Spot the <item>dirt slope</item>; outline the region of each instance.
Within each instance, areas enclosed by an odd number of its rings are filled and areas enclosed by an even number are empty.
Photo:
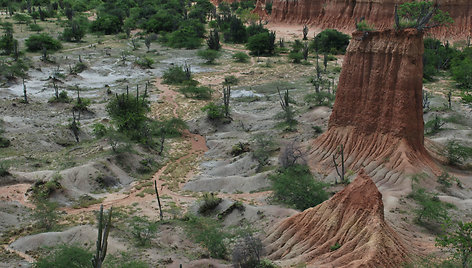
[[[405,174],[412,174],[425,171],[431,173],[439,172],[437,167],[425,149],[423,132],[424,128],[422,106],[422,60],[423,48],[422,35],[414,29],[397,32],[390,30],[369,33],[366,37],[360,32],[353,33],[353,38],[347,50],[340,78],[333,111],[330,117],[328,131],[314,141],[310,155],[310,166],[321,172],[329,173],[333,177],[335,173],[332,158],[339,146],[343,144],[346,169],[356,171],[363,167],[379,186],[386,186],[390,189],[403,183],[408,184],[409,180],[405,182]],[[337,162],[341,161],[339,156]]]
[[[379,1],[365,0],[348,1],[344,0],[301,0],[297,1],[275,0],[273,2],[271,22],[280,22],[315,25],[321,28],[335,28],[350,31],[354,30],[356,20],[363,17],[370,23],[375,25],[379,29],[391,28],[393,24],[394,5],[406,2],[406,0],[377,0]],[[472,2],[468,0],[437,0],[442,10],[449,12],[455,23],[449,28],[444,27],[432,30],[432,34],[439,37],[460,38],[464,39],[472,33]],[[259,0],[260,4],[265,3],[266,0]]]
[[[269,259],[281,261],[282,266],[286,267],[293,264],[305,262],[313,267],[397,267],[408,260],[407,250],[401,239],[389,226],[384,219],[384,208],[382,200],[382,196],[369,176],[362,170],[356,179],[344,189],[325,202],[315,207],[310,208],[287,219],[276,225],[264,241],[267,246]],[[330,249],[337,243],[341,246],[335,250]]]

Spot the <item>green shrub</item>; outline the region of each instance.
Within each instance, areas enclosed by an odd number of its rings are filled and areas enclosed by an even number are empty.
[[[188,234],[195,242],[200,243],[209,251],[211,257],[214,258],[222,259],[226,258],[227,253],[227,249],[226,245],[224,241],[229,235],[222,230],[221,224],[217,221],[210,218],[202,217],[197,217],[192,215],[188,215],[185,220],[184,225],[185,229]]]
[[[181,23],[178,30],[168,34],[166,37],[168,46],[176,48],[180,48],[195,49],[201,47],[205,30],[204,25],[197,20],[191,19],[190,20],[186,20]]]
[[[335,95],[327,92],[325,91],[319,91],[321,92],[307,94],[304,98],[305,102],[306,102],[315,106],[330,106],[332,102],[335,98]]]
[[[233,58],[235,62],[245,63],[249,61],[250,57],[244,52],[237,52],[233,54],[232,57]]]
[[[4,161],[0,162],[0,177],[2,177],[6,176],[10,174],[8,170],[9,170],[9,166],[4,162],[2,162]]]
[[[185,82],[190,81],[191,79],[190,67],[188,66],[173,66],[164,72],[163,77],[163,82],[167,84],[181,84]]]
[[[211,99],[212,91],[209,87],[202,86],[198,86],[188,85],[180,88],[179,91],[187,97],[202,100],[206,100]]]
[[[330,251],[334,251],[340,248],[342,246],[337,242],[332,246],[330,246]]]
[[[154,60],[148,57],[140,57],[134,62],[138,65],[143,68],[148,69],[152,69],[152,64],[154,64]]]
[[[47,199],[53,193],[58,190],[62,189],[62,184],[61,186],[60,180],[62,180],[62,176],[58,173],[57,173],[53,175],[52,179],[46,182],[42,181],[41,180],[34,183],[31,189],[32,193],[32,199],[35,200]]]
[[[416,217],[415,221],[419,224],[432,229],[431,223],[435,224],[439,224],[443,222],[449,218],[446,203],[441,202],[437,196],[430,193],[426,191],[426,189],[418,187],[417,185],[413,185],[413,191],[409,195],[409,197],[416,201],[419,206],[418,208],[414,210]]]
[[[314,40],[311,45],[314,50],[321,53],[344,54],[349,43],[350,38],[349,36],[338,31],[333,29],[327,29],[316,35]]]
[[[42,31],[43,29],[40,25],[36,24],[31,24],[28,26],[31,31],[38,32]]]
[[[95,123],[92,127],[93,129],[92,131],[94,135],[97,139],[104,137],[107,133],[107,129],[106,128],[103,124],[99,123]]]
[[[41,229],[48,231],[52,230],[56,225],[58,221],[59,217],[57,208],[59,207],[57,203],[49,201],[45,198],[37,198],[33,200],[36,207],[33,212],[32,217],[36,222],[36,226]]]
[[[123,21],[117,16],[111,14],[103,13],[105,12],[100,12],[97,19],[91,23],[91,31],[94,32],[101,32],[105,34],[114,34],[118,33],[122,31]]]
[[[199,213],[205,215],[209,214],[212,210],[213,211],[222,201],[223,200],[213,193],[204,193],[202,199],[201,198],[201,203],[198,210]]]
[[[281,170],[276,174],[272,175],[268,178],[272,181],[273,195],[273,199],[274,201],[286,204],[300,210],[304,210],[317,205],[328,199],[328,195],[324,189],[327,186],[323,183],[315,180],[308,167],[308,166],[297,164]]]
[[[375,29],[374,25],[372,25],[368,24],[366,20],[362,20],[362,21],[356,24],[356,29],[359,31],[375,31]]]
[[[113,122],[117,127],[119,131],[129,138],[136,141],[142,141],[147,138],[148,129],[146,113],[150,110],[146,95],[135,96],[132,94],[127,94],[123,93],[110,100],[106,107],[108,113]]]
[[[433,119],[430,120],[425,123],[424,128],[426,134],[431,135],[438,133],[442,128],[445,123],[443,119],[436,115]]]
[[[264,166],[268,164],[269,164],[269,158],[272,153],[277,149],[276,143],[274,142],[272,137],[271,135],[263,134],[257,134],[252,137],[254,143],[253,158],[256,159],[259,165],[258,168],[260,169]]]
[[[294,62],[292,63],[301,63],[302,58],[303,60],[303,56],[302,52],[297,52],[293,51],[291,52],[290,52],[288,57]]]
[[[447,157],[450,165],[458,165],[462,164],[469,159],[472,158],[472,147],[463,146],[456,141],[449,141],[446,146]]]
[[[70,103],[72,100],[68,95],[66,91],[64,90],[62,90],[59,94],[57,99],[55,96],[48,100],[48,102],[53,103],[57,102],[62,103]]]
[[[251,54],[259,56],[266,55],[273,55],[275,50],[275,32],[263,32],[250,37],[246,46],[251,52]]]
[[[56,247],[52,249],[47,250],[43,255],[42,253],[36,262],[35,262],[33,267],[38,268],[52,268],[50,267],[59,268],[83,268],[91,266],[91,260],[93,256],[92,252],[85,249],[76,245],[70,245],[64,244]]]
[[[463,92],[461,94],[461,98],[464,103],[472,103],[472,94]]]
[[[197,52],[197,55],[206,61],[207,64],[213,64],[216,59],[220,57],[220,53],[218,51],[210,49],[205,49],[207,50],[201,50]]]
[[[78,111],[88,111],[88,108],[91,104],[91,99],[85,98],[80,97],[75,100],[73,104],[73,110]]]
[[[238,142],[238,143],[232,146],[230,154],[233,156],[238,156],[246,152],[248,152],[250,151],[250,147],[248,143],[246,143]]]
[[[157,231],[158,227],[158,223],[151,221],[148,217],[144,216],[143,217],[137,216],[133,216],[130,223],[131,231],[132,235],[136,242],[137,246],[143,247],[150,245],[151,240],[155,235]]]
[[[446,230],[446,233],[436,238],[436,245],[442,247],[452,249],[453,254],[453,258],[464,267],[470,267],[472,264],[472,222],[468,222],[457,221],[452,224],[448,224],[449,230]]]
[[[239,81],[237,77],[233,75],[228,75],[230,76],[225,76],[224,79],[223,85],[236,85],[240,82]]]
[[[453,78],[457,81],[460,87],[465,88],[471,88],[472,86],[472,58],[470,57],[466,57],[462,60],[458,59],[454,61],[453,61],[451,70]]]
[[[216,120],[224,118],[225,114],[225,110],[224,105],[218,105],[212,102],[210,102],[210,103],[203,107],[202,110],[207,112],[207,115],[208,119],[212,120]]]
[[[44,47],[45,48],[49,51],[54,51],[58,50],[62,48],[62,44],[58,40],[54,39],[50,36],[47,34],[43,33],[41,34],[35,34],[31,35],[28,39],[25,40],[25,44],[27,48],[28,51],[33,52],[41,51]]]
[[[76,200],[74,206],[73,204],[73,208],[77,209],[80,208],[86,208],[92,205],[96,204],[100,204],[103,200],[103,198],[101,198],[97,199],[89,195],[85,194],[80,196],[78,196],[80,197]]]

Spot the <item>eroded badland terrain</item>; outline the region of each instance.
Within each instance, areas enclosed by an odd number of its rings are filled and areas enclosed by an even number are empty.
[[[472,64],[471,33],[472,4],[467,1],[440,1],[419,7],[421,11],[408,13],[403,1],[349,1],[327,0],[214,2],[170,1],[8,1],[1,4],[0,137],[0,267],[472,267]],[[421,20],[429,16],[430,22],[422,25]],[[68,30],[78,35],[66,36]]]

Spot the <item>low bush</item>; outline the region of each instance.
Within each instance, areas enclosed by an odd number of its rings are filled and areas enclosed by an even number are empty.
[[[244,52],[237,52],[233,54],[232,57],[235,62],[245,63],[249,61],[250,57]]]
[[[273,55],[275,50],[275,39],[276,37],[275,32],[263,32],[250,37],[249,38],[246,47],[250,50],[252,55],[260,56],[267,55]]]
[[[328,193],[324,190],[327,185],[319,181],[315,180],[308,167],[309,166],[296,164],[297,165],[290,166],[281,170],[277,173],[270,176],[269,178],[272,182],[273,193],[272,197],[274,201],[286,204],[300,210],[304,210],[317,205],[328,199]]]
[[[152,221],[147,217],[133,216],[130,223],[131,231],[132,235],[136,242],[137,246],[144,247],[150,244],[152,238],[155,237],[158,227],[158,223]]]
[[[43,30],[43,27],[39,26],[41,25],[35,24],[30,24],[29,27],[30,30],[35,32],[39,32]]]
[[[468,147],[460,144],[456,141],[449,141],[446,146],[446,154],[450,165],[460,165],[467,161],[468,159],[472,158],[472,147]]]
[[[91,99],[85,98],[80,97],[75,100],[73,104],[73,110],[76,111],[86,111],[90,110],[87,108],[89,107],[91,103]]]
[[[4,162],[0,162],[0,177],[2,177],[6,176],[10,174],[8,170],[9,170],[9,166]]]
[[[206,50],[201,50],[197,52],[197,55],[203,59],[206,60],[206,64],[213,64],[216,59],[220,57],[220,53],[218,51],[210,49],[204,49]]]
[[[223,200],[213,193],[204,193],[202,199],[201,198],[201,203],[199,207],[198,212],[203,215],[209,214],[212,210],[213,211],[222,201]]]
[[[53,103],[68,103],[72,102],[72,99],[70,98],[65,90],[62,90],[59,94],[57,99],[55,96],[48,100],[48,102]]]
[[[171,67],[164,72],[163,77],[163,82],[167,84],[181,84],[185,82],[191,81],[191,76],[190,67],[186,65],[182,66],[175,66]]]
[[[140,57],[135,61],[135,65],[136,64],[141,67],[145,69],[152,69],[152,64],[154,64],[154,60],[148,57]]]
[[[92,131],[94,135],[97,139],[104,137],[107,133],[107,129],[103,124],[99,123],[95,123],[92,127],[93,129]]]
[[[435,228],[430,224],[439,224],[449,219],[447,210],[448,206],[447,203],[441,202],[437,196],[433,194],[426,191],[426,189],[418,187],[416,184],[414,184],[412,193],[409,194],[409,197],[416,201],[419,206],[418,208],[414,210],[416,217],[415,221],[419,224],[424,226],[428,228]]]
[[[335,95],[326,91],[321,91],[319,92],[311,93],[306,95],[304,98],[305,102],[315,106],[330,106],[334,100],[335,99]]]
[[[187,233],[195,242],[200,243],[207,249],[210,254],[211,258],[225,259],[228,252],[227,247],[224,240],[230,236],[222,230],[221,224],[217,221],[213,219],[204,217],[199,217],[191,215],[187,215],[184,221],[184,226]]]
[[[207,112],[207,115],[208,119],[212,120],[216,120],[221,119],[225,117],[225,110],[224,105],[218,105],[212,102],[210,102],[210,103],[203,107],[202,110]]]
[[[211,99],[212,91],[209,87],[203,86],[198,86],[188,85],[180,88],[179,91],[187,97],[190,98],[202,100],[206,100]]]
[[[92,252],[79,246],[75,245],[63,244],[51,249],[45,251],[38,259],[34,264],[34,268],[48,268],[52,267],[59,268],[74,268],[91,267],[91,260],[93,256]]]

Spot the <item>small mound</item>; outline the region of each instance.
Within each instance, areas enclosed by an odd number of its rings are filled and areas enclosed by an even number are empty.
[[[267,246],[269,259],[280,260],[283,266],[301,263],[305,263],[318,267],[396,267],[408,260],[407,250],[400,238],[386,223],[384,217],[384,209],[381,194],[370,177],[369,178],[362,169],[356,179],[349,185],[330,199],[315,207],[310,208],[279,223],[264,241]]]

